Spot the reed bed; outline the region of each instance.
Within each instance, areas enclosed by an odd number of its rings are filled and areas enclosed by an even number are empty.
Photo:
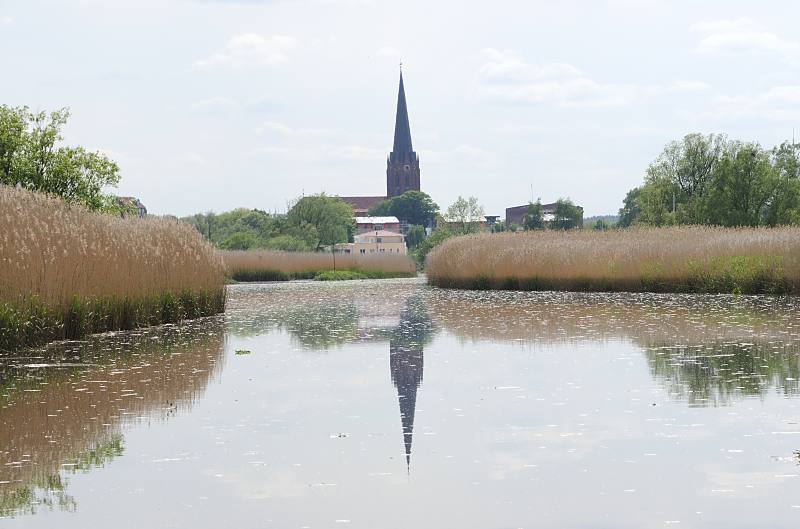
[[[425,262],[429,283],[440,287],[475,289],[728,293],[755,294],[800,294],[800,227],[766,228],[690,227],[652,228],[606,231],[535,231],[522,233],[478,234],[450,239],[432,251]]]
[[[336,254],[334,264],[334,257],[331,253],[317,252],[249,251],[224,251],[223,257],[229,276],[235,281],[283,281],[293,279],[312,279],[320,274],[334,269],[357,272],[368,278],[411,277],[416,275],[416,265],[408,256],[396,254]]]
[[[0,186],[0,301],[0,351],[10,351],[55,340],[77,338],[96,332],[125,329],[170,322],[213,314],[225,309],[224,263],[212,247],[190,226],[170,219],[123,219],[91,212],[49,196],[24,190]]]

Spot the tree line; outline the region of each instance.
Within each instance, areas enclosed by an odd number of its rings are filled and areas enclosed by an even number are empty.
[[[758,143],[730,140],[724,135],[689,134],[681,140],[669,143],[655,161],[649,165],[642,185],[629,191],[619,212],[619,227],[638,225],[660,226],[682,224],[714,225],[731,227],[746,226],[773,226],[789,224],[800,224],[800,144],[785,142],[771,149],[764,149]]]

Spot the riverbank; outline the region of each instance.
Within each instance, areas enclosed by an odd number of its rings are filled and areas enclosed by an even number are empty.
[[[479,234],[451,239],[433,250],[426,261],[426,271],[430,285],[448,288],[490,290],[604,291],[800,295],[800,227],[734,229],[703,227],[674,227],[606,231],[533,231],[522,233]]]
[[[57,340],[81,338],[93,333],[129,329],[201,317],[223,312],[225,303],[224,266],[218,254],[191,226],[169,219],[124,219],[92,212],[50,196],[0,185],[0,218],[4,220],[0,239],[0,352],[7,353]]]
[[[381,279],[411,277],[416,276],[416,266],[408,256],[397,254],[370,254],[364,255],[342,254],[333,255],[329,253],[317,252],[247,251],[226,251],[222,253],[229,279],[240,282],[286,281],[300,279],[334,280],[341,279]]]

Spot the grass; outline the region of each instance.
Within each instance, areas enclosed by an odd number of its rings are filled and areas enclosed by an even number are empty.
[[[430,283],[440,287],[474,289],[665,292],[760,294],[800,294],[800,227],[758,228],[674,227],[606,231],[538,231],[522,233],[479,234],[449,239],[431,252],[426,262],[426,272]]]
[[[54,340],[79,338],[92,333],[133,328],[199,317],[221,312],[225,304],[224,265],[215,251],[192,227],[171,219],[123,219],[91,212],[49,196],[0,185],[0,219],[3,229],[0,233],[0,351],[15,351]]]
[[[334,271],[334,259],[330,253],[316,252],[248,251],[227,251],[222,253],[229,277],[236,281],[285,281],[295,279],[315,279],[321,274]],[[406,255],[371,254],[367,255],[337,254],[335,258],[335,267],[337,272],[346,271],[354,274],[358,273],[370,278],[411,277],[416,275],[416,267],[413,261]]]

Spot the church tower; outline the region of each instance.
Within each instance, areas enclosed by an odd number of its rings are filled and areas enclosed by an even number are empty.
[[[394,197],[410,190],[420,191],[420,175],[419,158],[413,150],[402,73],[402,69],[400,75],[393,148],[387,159],[387,197]]]

